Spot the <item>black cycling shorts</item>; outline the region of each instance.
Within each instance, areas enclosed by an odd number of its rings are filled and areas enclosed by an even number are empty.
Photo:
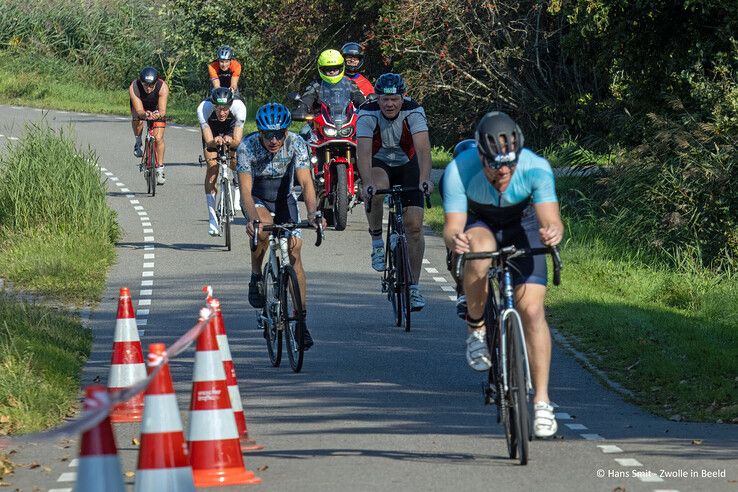
[[[519,248],[537,248],[544,247],[540,239],[539,230],[540,226],[534,210],[529,208],[520,220],[503,226],[492,226],[486,222],[470,215],[465,226],[465,231],[477,227],[483,227],[490,231],[494,236],[499,248],[513,245]],[[547,267],[545,255],[536,255],[510,259],[509,263],[514,285],[529,283],[547,286]]]
[[[405,164],[400,166],[388,166],[385,162],[375,158],[372,159],[372,167],[384,170],[389,179],[389,187],[397,185],[405,187],[419,187],[419,165],[417,156],[415,156]],[[421,191],[413,192],[403,193],[402,198],[403,207],[413,206],[423,208],[424,206],[424,199]]]
[[[286,184],[290,181],[289,176],[278,178],[257,178],[254,182],[252,190],[252,197],[257,207],[265,207],[270,213],[274,213],[274,224],[291,223],[295,223],[299,222],[299,218],[297,201],[291,189],[291,187]]]

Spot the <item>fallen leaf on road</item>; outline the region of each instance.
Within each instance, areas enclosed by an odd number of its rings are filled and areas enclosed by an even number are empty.
[[[614,492],[626,492],[626,490],[624,486],[617,486],[611,491]]]
[[[264,471],[268,469],[270,467],[267,465],[263,465],[256,468],[257,471]]]
[[[127,478],[131,478],[135,476],[135,472],[131,471],[127,471],[126,470],[125,475]]]
[[[693,439],[692,442],[693,445],[701,445],[703,442],[703,440],[701,439]]]
[[[138,446],[140,443],[139,439],[135,438],[133,438],[132,441],[131,441],[134,446]]]
[[[41,465],[38,463],[32,463],[28,465],[29,470],[30,469],[35,469],[40,467]]]

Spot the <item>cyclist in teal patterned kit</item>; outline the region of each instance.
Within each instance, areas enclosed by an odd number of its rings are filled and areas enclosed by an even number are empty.
[[[511,245],[521,248],[535,248],[558,245],[562,239],[564,228],[561,219],[552,170],[548,162],[524,146],[524,137],[518,125],[505,113],[490,112],[480,120],[475,136],[477,147],[461,152],[446,168],[443,179],[443,194],[445,218],[444,237],[447,247],[457,254],[494,250]],[[548,394],[548,387],[551,355],[551,338],[544,311],[547,274],[545,256],[516,257],[510,261],[517,306],[522,318],[531,366],[535,406],[534,433],[539,437],[550,437],[556,433],[557,425]],[[463,281],[467,304],[467,361],[474,370],[487,371],[491,364],[491,358],[487,347],[483,317],[487,295],[487,277],[491,260],[475,260],[466,262]]]
[[[244,211],[248,217],[247,232],[252,237],[255,231],[253,221],[258,220],[263,225],[299,222],[297,201],[293,189],[295,178],[302,188],[309,222],[316,226],[316,198],[314,189],[307,145],[300,136],[287,130],[291,121],[291,114],[282,104],[268,103],[258,109],[256,116],[257,131],[244,138],[237,150],[237,169]],[[252,274],[249,286],[249,303],[256,308],[264,307],[264,293],[260,291],[261,281],[261,270],[268,243],[268,233],[260,232],[257,249],[251,253]],[[306,308],[306,282],[300,254],[302,242],[301,236],[297,229],[291,237],[289,247],[291,261],[299,282],[303,308]],[[310,334],[305,330],[305,349],[312,345]]]

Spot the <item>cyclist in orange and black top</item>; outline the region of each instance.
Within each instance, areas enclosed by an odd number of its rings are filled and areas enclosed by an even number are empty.
[[[234,95],[238,95],[238,84],[241,73],[242,67],[239,61],[233,58],[233,49],[229,46],[221,46],[217,51],[217,59],[208,65],[208,71],[211,82],[213,88],[225,87],[230,88]]]
[[[164,132],[166,125],[166,109],[169,92],[169,88],[165,81],[159,77],[157,70],[152,67],[146,67],[141,70],[138,78],[131,82],[129,87],[130,107],[132,118],[132,127],[135,138],[134,153],[135,157],[142,157],[142,135],[144,126],[143,120],[153,121],[153,130],[155,141],[155,150],[157,158],[157,184],[161,185],[165,184],[164,167],[164,159],[165,149]]]
[[[360,44],[355,42],[348,42],[340,49],[345,61],[346,77],[355,82],[362,94],[366,97],[374,93],[374,89],[373,85],[360,71],[364,63],[364,50]]]

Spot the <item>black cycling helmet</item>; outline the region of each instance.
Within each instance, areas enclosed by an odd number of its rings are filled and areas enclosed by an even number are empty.
[[[374,90],[377,95],[404,95],[407,88],[405,81],[399,74],[391,73],[385,73],[378,78],[374,86]]]
[[[214,105],[219,106],[230,106],[233,101],[233,93],[230,88],[226,87],[213,88],[211,92],[210,100]]]
[[[502,112],[494,111],[485,114],[479,122],[475,134],[475,138],[479,151],[488,161],[488,166],[496,168],[503,164],[514,165],[517,161],[520,152],[524,146],[524,137],[520,128],[510,116]],[[502,148],[505,143],[507,148]]]
[[[139,75],[139,79],[142,83],[151,84],[155,83],[158,78],[158,71],[154,67],[148,66],[142,69]]]
[[[473,139],[465,139],[456,144],[453,151],[453,157],[455,158],[461,153],[471,148],[477,148],[477,142]]]
[[[230,46],[226,45],[222,45],[224,46],[219,47],[217,51],[217,59],[220,60],[231,60],[233,57],[233,50]]]
[[[364,50],[360,44],[356,42],[348,42],[342,46],[341,51],[342,56],[343,55],[344,59],[348,57],[354,57],[359,59],[359,64],[353,67],[346,64],[346,71],[350,73],[355,73],[360,70],[364,63]]]

